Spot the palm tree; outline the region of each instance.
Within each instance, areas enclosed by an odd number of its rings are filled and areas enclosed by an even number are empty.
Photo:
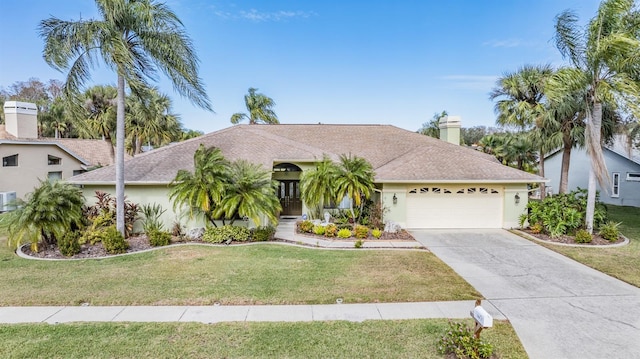
[[[178,207],[187,206],[189,210],[189,217],[192,218],[199,214],[204,216],[213,226],[217,226],[215,222],[216,216],[215,211],[221,200],[224,194],[226,184],[229,183],[229,175],[228,164],[219,148],[206,148],[201,144],[194,154],[194,169],[193,173],[186,170],[179,170],[169,189],[169,197],[173,202],[174,212]]]
[[[83,216],[82,209],[84,199],[79,189],[72,185],[57,181],[53,182],[42,181],[39,187],[29,194],[26,201],[17,207],[15,211],[9,212],[0,217],[0,227],[8,228],[8,243],[12,246],[18,246],[27,241],[31,243],[32,250],[37,251],[39,243],[45,246],[55,244],[59,238],[82,223]]]
[[[272,175],[271,172],[264,169],[259,165],[254,164],[244,160],[238,160],[230,164],[230,176],[219,205],[216,209],[216,217],[221,216],[227,219],[231,219],[231,225],[237,216],[250,218],[259,226],[261,222],[261,215],[265,215],[271,224],[277,223],[277,213],[282,209],[278,198],[276,195],[277,182],[271,179]]]
[[[49,65],[61,71],[69,70],[63,91],[68,95],[75,93],[85,81],[89,79],[91,66],[100,60],[117,73],[116,180],[117,228],[124,235],[125,230],[124,215],[124,157],[125,123],[125,83],[134,93],[146,86],[148,80],[154,80],[159,69],[172,80],[174,89],[200,107],[211,110],[211,106],[198,75],[198,60],[191,41],[183,29],[183,25],[175,13],[164,4],[151,0],[95,0],[102,18],[98,20],[65,21],[54,17],[41,21],[39,27],[40,36],[45,39],[44,58]]]
[[[261,122],[267,124],[278,124],[279,122],[277,116],[273,110],[275,104],[274,100],[260,93],[255,92],[259,89],[249,87],[248,94],[244,96],[245,104],[249,114],[241,113],[236,113],[232,115],[230,120],[232,124],[236,124],[248,118],[250,124],[257,124]]]
[[[314,214],[320,215],[322,205],[328,205],[337,200],[335,193],[334,184],[337,174],[337,167],[327,155],[324,155],[322,161],[316,163],[315,169],[309,170],[303,172],[300,179],[301,197],[304,203],[310,208],[315,208]]]
[[[171,113],[171,101],[168,96],[159,93],[157,89],[153,88],[144,91],[140,94],[136,94],[127,98],[127,103],[126,124],[128,129],[127,138],[127,143],[131,144],[132,150],[132,154],[135,155],[142,153],[142,144],[146,142],[159,146],[163,145],[180,138],[181,132],[181,126],[178,115]]]
[[[422,124],[422,126],[417,132],[424,135],[436,138],[439,138],[440,134],[440,130],[439,125],[440,119],[447,116],[448,114],[446,110],[444,110],[440,113],[435,113],[430,121]]]
[[[545,102],[544,85],[553,72],[549,65],[538,66],[526,65],[516,72],[506,74],[497,81],[497,87],[489,94],[492,100],[498,100],[495,106],[495,111],[498,115],[496,122],[500,125],[507,126],[512,126],[525,131],[536,129],[535,142],[538,146],[539,156],[539,175],[544,177],[544,157],[553,145],[548,142],[549,134],[547,119],[547,108]],[[545,195],[545,191],[540,191],[542,199]]]
[[[334,185],[336,197],[339,198],[348,197],[350,200],[350,210],[352,214],[354,227],[357,222],[354,208],[354,204],[360,207],[364,204],[363,199],[369,199],[374,189],[374,178],[375,174],[371,165],[368,161],[363,158],[356,156],[351,156],[341,155],[336,174]]]
[[[564,57],[568,57],[574,67],[561,69],[552,76],[548,83],[547,95],[552,99],[562,99],[569,94],[584,91],[586,95],[586,131],[585,142],[591,161],[585,222],[588,231],[592,234],[596,194],[596,179],[603,188],[607,188],[608,176],[602,150],[601,132],[603,113],[603,104],[607,103],[615,108],[618,100],[637,117],[640,112],[638,105],[640,98],[640,87],[633,77],[637,72],[637,59],[640,52],[640,42],[636,35],[638,30],[633,0],[605,0],[600,4],[597,14],[590,22],[586,30],[582,32],[578,25],[578,19],[574,12],[568,10],[561,13],[556,17],[555,34],[556,45]]]

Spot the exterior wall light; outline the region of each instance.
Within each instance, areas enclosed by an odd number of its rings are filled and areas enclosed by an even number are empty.
[[[394,194],[392,200],[393,198],[393,204],[396,205],[398,200],[398,199],[395,193]]]
[[[515,203],[517,206],[520,202],[520,198],[519,193],[516,193],[514,197]]]

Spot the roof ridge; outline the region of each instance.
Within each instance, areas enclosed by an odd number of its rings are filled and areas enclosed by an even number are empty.
[[[324,155],[325,154],[337,156],[337,154],[325,150],[318,147],[309,145],[289,138],[278,134],[264,131],[256,131],[252,129],[254,128],[248,127],[244,127],[244,129],[262,137],[269,138],[273,139],[276,138],[280,141],[284,140],[289,143],[294,147],[302,149],[312,153],[320,152]],[[249,124],[244,126],[250,126]]]

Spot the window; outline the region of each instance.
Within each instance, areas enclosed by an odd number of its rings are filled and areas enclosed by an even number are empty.
[[[86,172],[85,170],[73,170],[73,174],[71,175],[75,176]]]
[[[640,181],[640,173],[627,173],[627,181]]]
[[[3,157],[2,162],[3,167],[18,166],[18,154],[14,154],[16,155],[6,156],[8,157]]]
[[[612,173],[612,192],[611,197],[619,197],[619,189],[620,177],[620,173]]]
[[[48,172],[48,178],[49,182],[52,182],[63,179],[62,178],[62,172],[60,171],[56,171],[58,172]]]
[[[61,163],[61,158],[50,155],[48,155],[48,165],[60,165]]]

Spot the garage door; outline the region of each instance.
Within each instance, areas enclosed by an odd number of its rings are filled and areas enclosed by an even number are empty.
[[[501,228],[503,215],[503,190],[497,187],[477,186],[433,186],[429,185],[410,189],[407,194],[407,228]]]

